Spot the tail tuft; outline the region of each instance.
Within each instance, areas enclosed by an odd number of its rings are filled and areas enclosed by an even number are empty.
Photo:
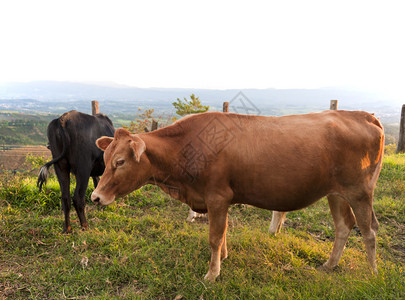
[[[42,166],[39,172],[37,183],[37,186],[39,189],[40,192],[42,188],[42,186],[45,182],[46,185],[46,182],[49,176],[49,169],[50,165],[46,164],[43,166]]]

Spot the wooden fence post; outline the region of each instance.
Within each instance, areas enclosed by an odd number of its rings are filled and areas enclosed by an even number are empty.
[[[99,113],[99,102],[95,100],[94,99],[91,103],[92,107],[92,114],[93,116]]]
[[[152,120],[151,129],[150,131],[146,126],[144,129],[145,132],[150,132],[158,129],[158,122],[154,120]]]
[[[330,100],[330,110],[337,110],[338,102],[338,100]]]
[[[159,129],[158,128],[158,122],[154,120],[152,120],[151,132],[152,131]]]
[[[400,123],[400,130],[399,135],[398,144],[397,148],[396,153],[405,152],[405,103],[402,107]]]
[[[223,112],[229,112],[229,102],[224,102],[223,105]]]

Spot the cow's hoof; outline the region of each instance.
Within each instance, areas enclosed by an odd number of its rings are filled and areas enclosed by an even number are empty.
[[[377,268],[372,268],[371,270],[373,275],[376,276],[378,275],[378,272]]]
[[[318,266],[316,269],[317,271],[329,273],[333,271],[336,267],[332,267],[332,268],[328,266],[327,267],[324,263],[324,265]]]
[[[62,232],[65,234],[69,234],[72,233],[72,229],[69,225],[66,229],[65,227]]]
[[[205,275],[204,280],[210,282],[215,282],[215,281],[219,274],[216,275],[211,273],[209,270],[208,273]]]
[[[88,224],[83,225],[81,227],[82,231],[87,231],[89,228]]]
[[[228,256],[228,252],[227,249],[222,251],[221,249],[221,261],[225,260]]]

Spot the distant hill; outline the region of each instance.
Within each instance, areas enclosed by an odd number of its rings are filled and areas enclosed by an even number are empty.
[[[171,103],[178,98],[188,97],[193,93],[200,97],[203,104],[211,106],[211,110],[221,110],[223,101],[234,101],[230,109],[242,113],[246,111],[245,105],[253,105],[255,109],[248,111],[263,115],[281,115],[325,110],[329,108],[329,99],[339,99],[339,109],[358,110],[364,110],[375,113],[386,123],[399,123],[401,103],[397,100],[384,98],[380,94],[339,88],[303,89],[253,89],[235,90],[182,89],[142,88],[130,87],[122,85],[101,83],[88,83],[41,81],[22,83],[0,83],[0,110],[13,110],[17,111],[61,113],[73,109],[90,113],[90,100],[98,100],[100,104],[100,110],[108,115],[121,114],[136,114],[138,107],[147,108],[151,107],[160,112],[174,110]],[[235,97],[242,91],[242,96],[237,99]]]
[[[57,115],[41,114],[29,114],[13,112],[0,112],[0,146],[7,145],[47,145],[47,139],[46,130],[49,123]]]

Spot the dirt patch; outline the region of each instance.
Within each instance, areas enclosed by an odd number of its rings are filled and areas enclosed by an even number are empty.
[[[44,146],[28,146],[26,145],[18,146],[13,145],[13,146],[0,145],[0,170],[15,171],[30,171],[31,167],[26,162],[26,155],[42,156],[47,159],[51,158],[51,151]]]

